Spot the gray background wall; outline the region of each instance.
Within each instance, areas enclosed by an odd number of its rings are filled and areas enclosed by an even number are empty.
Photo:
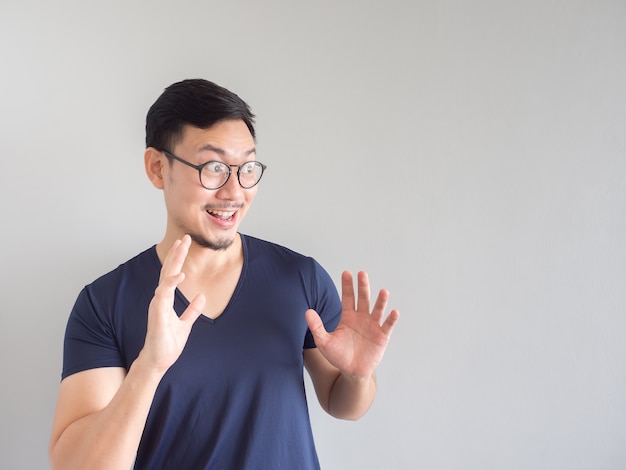
[[[321,461],[325,469],[617,469],[626,467],[626,2],[620,0],[442,1],[162,1],[108,2],[3,0],[0,5],[1,263],[0,355],[2,359],[0,414],[0,468],[13,469],[47,468],[46,450],[60,373],[62,338],[67,316],[80,287],[161,238],[164,226],[163,201],[144,176],[142,162],[144,113],[165,86],[184,78],[205,76],[244,96],[258,115],[259,157],[270,169],[242,231],[273,240],[316,257],[338,282],[342,269],[368,269],[375,288],[387,287],[403,316],[379,372],[380,395],[368,416],[354,424],[325,417],[314,402],[311,412]]]

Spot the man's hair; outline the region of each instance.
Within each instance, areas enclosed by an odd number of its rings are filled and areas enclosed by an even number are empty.
[[[206,130],[221,121],[228,120],[243,120],[255,140],[254,121],[255,117],[247,103],[232,92],[209,81],[202,79],[189,79],[169,85],[149,109],[146,120],[146,147],[153,147],[159,150],[173,151],[174,146],[182,140],[184,126],[189,125]]]

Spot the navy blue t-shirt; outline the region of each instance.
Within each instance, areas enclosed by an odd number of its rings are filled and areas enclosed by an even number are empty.
[[[341,304],[336,288],[325,270],[314,260],[272,243],[241,235],[244,255],[243,269],[234,293],[223,313],[214,320],[201,315],[194,325],[185,348],[177,362],[165,374],[156,392],[138,451],[135,469],[318,469],[319,465],[312,436],[303,381],[303,348],[316,347],[304,317],[304,312],[311,307],[321,315],[327,329],[333,331],[340,320]],[[147,327],[147,310],[158,282],[161,266],[154,246],[84,288],[78,298],[68,321],[64,349],[63,378],[84,370],[102,367],[123,367],[128,370],[143,346]],[[173,308],[181,315],[189,301],[177,290]]]

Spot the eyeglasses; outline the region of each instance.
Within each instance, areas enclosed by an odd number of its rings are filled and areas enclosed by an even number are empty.
[[[199,165],[195,165],[164,150],[163,153],[169,158],[180,162],[192,168],[198,170],[201,185],[208,190],[217,190],[226,184],[232,173],[232,168],[237,168],[237,176],[240,186],[245,189],[249,189],[255,186],[260,180],[267,166],[257,161],[249,161],[239,165],[231,165],[218,161],[209,161]]]

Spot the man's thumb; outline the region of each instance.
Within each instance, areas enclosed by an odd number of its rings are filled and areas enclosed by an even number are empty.
[[[305,312],[305,317],[310,330],[311,331],[316,342],[319,340],[323,340],[327,334],[328,334],[320,317],[316,311],[312,309],[310,309]]]

